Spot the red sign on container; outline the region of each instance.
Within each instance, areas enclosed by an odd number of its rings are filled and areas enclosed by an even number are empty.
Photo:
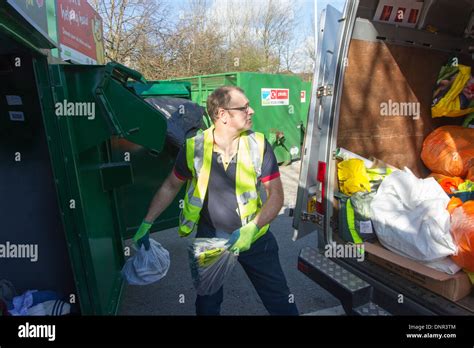
[[[58,35],[61,48],[61,54],[63,59],[70,59],[79,63],[86,64],[102,64],[104,60],[103,53],[102,30],[102,22],[100,17],[94,9],[90,6],[86,0],[57,0],[57,6],[56,10],[58,21]]]

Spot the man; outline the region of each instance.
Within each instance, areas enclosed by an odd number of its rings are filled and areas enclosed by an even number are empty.
[[[229,249],[239,253],[238,260],[253,284],[269,313],[273,315],[298,315],[298,310],[292,299],[279,260],[277,242],[269,229],[269,223],[278,215],[283,203],[283,190],[278,167],[272,148],[264,139],[263,134],[251,132],[253,110],[242,90],[237,87],[226,86],[217,89],[208,97],[207,104],[208,115],[212,118],[214,125],[205,131],[186,141],[186,145],[178,154],[174,170],[169,176],[155,195],[145,218],[134,238],[138,245],[149,245],[148,232],[153,222],[173,200],[184,182],[188,183],[179,229],[180,236],[186,236],[197,229],[197,238],[237,238]],[[219,315],[223,296],[222,286],[214,295],[196,297],[196,315]],[[265,188],[268,197],[264,205],[260,197],[260,185]]]

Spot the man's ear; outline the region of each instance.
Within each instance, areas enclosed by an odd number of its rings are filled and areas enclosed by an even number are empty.
[[[225,124],[227,123],[228,119],[228,115],[225,111],[224,109],[219,109],[218,116],[219,119]]]

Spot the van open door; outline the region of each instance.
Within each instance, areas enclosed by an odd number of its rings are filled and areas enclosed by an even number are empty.
[[[355,20],[358,1],[347,1],[342,13],[330,5],[323,11],[319,20],[316,24],[317,46],[317,58],[314,72],[312,94],[306,134],[302,151],[302,161],[293,224],[295,231],[294,240],[313,232],[318,231],[318,246],[328,242],[327,230],[326,226],[331,223],[331,216],[328,212],[330,203],[326,197],[332,197],[332,185],[328,185],[328,178],[332,178],[335,168],[330,167],[330,143],[334,136],[334,116],[338,111],[337,101],[340,97],[340,93],[350,37]],[[315,12],[317,15],[318,1],[315,1]]]

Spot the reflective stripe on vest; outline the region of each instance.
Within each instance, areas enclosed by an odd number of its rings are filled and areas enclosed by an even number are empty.
[[[187,164],[193,175],[192,180],[188,181],[183,209],[180,215],[179,235],[185,236],[193,232],[199,222],[200,214],[206,194],[210,176],[214,138],[213,133],[214,126],[186,141],[186,154]],[[264,134],[248,131],[240,134],[236,170],[236,194],[238,206],[238,212],[243,226],[253,220],[262,207],[262,202],[258,191],[264,152]],[[264,225],[255,236],[254,241],[264,234],[268,229],[269,225]]]

